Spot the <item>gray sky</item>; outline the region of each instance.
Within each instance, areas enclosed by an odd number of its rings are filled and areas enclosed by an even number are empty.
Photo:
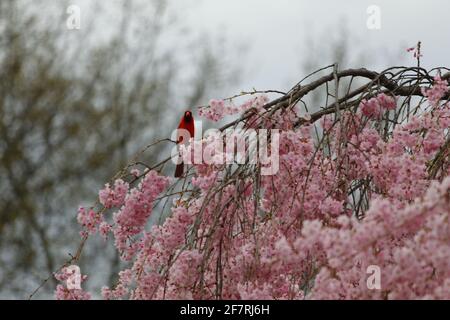
[[[422,41],[424,55],[422,65],[426,67],[449,66],[450,56],[450,25],[447,20],[450,9],[450,0],[431,0],[423,1],[413,0],[377,1],[355,0],[338,1],[334,0],[317,0],[313,1],[299,0],[204,0],[188,11],[187,17],[194,28],[208,30],[212,34],[225,33],[228,40],[233,43],[245,43],[250,46],[244,53],[244,62],[250,71],[243,78],[241,83],[242,89],[249,89],[254,86],[258,89],[285,89],[293,81],[298,80],[302,60],[317,54],[308,48],[306,40],[311,36],[321,41],[326,41],[334,36],[333,32],[338,30],[337,26],[344,21],[350,30],[357,38],[351,45],[357,52],[366,50],[382,56],[364,67],[382,69],[389,64],[416,64],[411,54],[405,52],[406,48],[415,45],[418,40]],[[370,5],[379,5],[381,12],[381,30],[369,30],[365,24],[369,16],[366,11]],[[333,61],[322,61],[325,66]],[[360,67],[358,64],[351,67]]]
[[[350,46],[355,53],[368,53],[372,56],[363,66],[356,60],[349,65],[356,68],[364,66],[371,69],[380,70],[393,65],[416,65],[412,55],[406,52],[406,48],[415,45],[418,40],[422,40],[422,66],[429,68],[439,66],[450,66],[450,25],[447,20],[450,9],[450,0],[348,0],[342,1],[330,0],[171,0],[170,5],[177,13],[179,18],[190,30],[199,35],[206,33],[217,42],[221,36],[225,36],[227,47],[225,53],[233,66],[243,65],[245,71],[240,80],[226,95],[232,95],[240,90],[262,89],[273,89],[286,90],[303,76],[301,65],[304,61],[314,57],[319,57],[320,67],[334,62],[321,55],[330,56],[330,52],[318,52],[309,47],[308,39],[325,43],[339,36],[340,25],[345,24],[350,32],[349,38]],[[368,17],[367,8],[371,5],[378,5],[381,11],[381,30],[369,30],[366,25]],[[85,9],[90,0],[69,0]],[[108,23],[117,24],[114,14]],[[167,41],[182,41],[181,36]],[[108,32],[110,25],[105,25],[104,31]],[[102,3],[114,0],[96,0]]]

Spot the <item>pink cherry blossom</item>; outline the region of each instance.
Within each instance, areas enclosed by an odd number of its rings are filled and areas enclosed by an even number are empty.
[[[97,290],[106,299],[450,299],[450,229],[448,221],[450,210],[450,171],[448,147],[448,130],[450,123],[450,103],[442,102],[448,90],[447,82],[437,76],[431,89],[422,89],[424,99],[406,100],[387,90],[367,93],[359,103],[346,108],[343,104],[339,114],[325,108],[305,119],[301,103],[288,103],[272,110],[268,105],[269,99],[266,95],[253,96],[237,107],[230,101],[212,100],[209,106],[200,110],[201,116],[217,122],[227,115],[239,115],[246,120],[235,125],[242,129],[280,129],[279,171],[272,175],[260,175],[258,164],[241,165],[222,163],[226,155],[219,152],[224,139],[209,137],[193,140],[181,149],[185,161],[192,160],[191,149],[213,145],[211,156],[220,161],[209,163],[192,163],[188,178],[177,180],[164,176],[156,169],[133,175],[125,174],[99,192],[100,205],[89,209],[79,208],[78,220],[86,237],[97,232],[108,241],[112,241],[124,264],[117,281]],[[73,291],[61,284],[56,289],[57,299],[90,298],[85,291]],[[381,272],[380,288],[368,288],[368,270],[374,267]],[[403,116],[406,103],[416,112]],[[57,279],[62,282],[68,277],[63,271]]]
[[[436,105],[444,95],[448,92],[449,88],[448,87],[448,83],[446,80],[442,80],[439,74],[434,77],[434,81],[433,86],[429,89],[421,88],[422,94],[426,97],[427,97],[431,104]]]
[[[81,288],[73,288],[66,286],[65,282],[74,274],[74,270],[72,268],[72,272],[68,267],[64,267],[57,273],[53,276],[59,281],[65,284],[58,284],[55,291],[55,298],[58,300],[87,300],[91,299],[91,294],[85,291]],[[80,284],[87,280],[87,276],[80,275]]]

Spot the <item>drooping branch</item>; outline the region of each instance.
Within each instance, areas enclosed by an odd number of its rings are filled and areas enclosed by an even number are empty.
[[[339,104],[347,103],[344,107],[344,109],[357,105],[363,97],[371,97],[370,88],[376,88],[380,91],[384,89],[389,93],[393,95],[405,97],[418,96],[423,97],[422,89],[426,85],[431,85],[433,80],[428,71],[422,68],[412,67],[393,67],[380,72],[372,71],[365,68],[353,69],[348,69],[340,71],[336,74],[338,79],[350,77],[371,80],[367,83],[338,99]],[[334,73],[332,72],[303,86],[300,83],[295,86],[284,95],[267,103],[264,108],[273,112],[282,108],[287,108],[295,104],[308,94],[326,83],[334,81]],[[317,121],[323,116],[334,112],[336,107],[334,102],[321,110],[311,115],[311,122]],[[220,128],[221,132],[244,121],[253,115],[251,109],[236,120],[225,125]],[[450,79],[450,72],[448,71],[440,77],[445,80]],[[349,100],[361,94],[362,98],[354,101]],[[450,99],[450,95],[448,92],[442,99],[446,100]],[[305,120],[300,120],[296,125],[302,124]],[[415,84],[404,85],[405,83],[417,82]],[[400,70],[395,73],[392,72],[397,69]],[[445,68],[439,68],[443,70],[449,70]]]
[[[359,145],[352,142],[344,135],[345,144],[340,136],[347,128],[346,115],[343,111],[358,106],[363,99],[368,99],[382,93],[391,96],[403,97],[410,105],[412,96],[423,97],[423,90],[433,84],[433,79],[430,75],[431,71],[420,68],[394,67],[379,73],[365,69],[350,69],[339,71],[336,66],[329,66],[335,68],[333,72],[304,84],[311,77],[306,77],[285,94],[279,91],[265,91],[271,93],[283,94],[282,96],[263,105],[258,114],[250,107],[242,116],[219,129],[223,131],[234,126],[243,125],[252,117],[262,119],[264,112],[270,117],[278,111],[287,110],[301,102],[306,106],[303,100],[307,95],[326,86],[326,96],[334,97],[334,102],[330,103],[326,100],[325,107],[304,118],[299,116],[297,122],[293,123],[294,131],[303,124],[315,122],[326,115],[339,112],[340,116],[335,119],[329,131],[325,130],[314,150],[305,149],[304,163],[300,162],[302,169],[294,171],[286,163],[282,163],[283,178],[277,182],[265,177],[265,186],[273,189],[274,199],[265,199],[277,206],[277,187],[273,184],[282,182],[289,191],[283,209],[278,214],[284,218],[273,217],[272,209],[261,214],[260,201],[263,194],[260,177],[258,171],[262,168],[258,165],[245,164],[233,169],[229,166],[210,168],[223,174],[218,182],[205,190],[193,186],[191,180],[193,170],[188,170],[184,177],[174,182],[166,189],[166,193],[157,197],[153,207],[164,199],[169,205],[174,196],[178,197],[175,208],[188,211],[195,217],[183,237],[187,240],[178,251],[170,252],[170,257],[166,264],[161,266],[153,275],[158,275],[158,281],[150,296],[153,297],[160,286],[164,285],[164,298],[171,269],[184,252],[196,250],[203,256],[199,265],[200,275],[192,289],[205,297],[223,298],[224,276],[224,264],[232,248],[230,244],[243,234],[254,240],[256,245],[262,245],[258,228],[263,229],[268,227],[265,222],[272,219],[279,219],[274,227],[281,221],[283,226],[272,231],[280,232],[288,236],[294,228],[300,228],[305,218],[304,212],[308,211],[310,216],[322,210],[323,202],[328,199],[347,201],[346,197],[353,197],[353,202],[348,205],[354,209],[355,216],[360,217],[368,206],[370,193],[374,192],[382,194],[369,174],[356,178],[348,178],[351,174],[348,165],[338,165],[341,160],[350,156],[349,148],[364,161],[370,162],[370,154],[364,152]],[[113,178],[117,179],[127,177],[129,169],[139,164],[147,169],[159,171],[171,160],[170,156],[154,165],[139,161],[136,157]],[[429,177],[435,177],[438,170],[447,165],[449,142],[444,143],[429,167]],[[313,183],[320,185],[329,183],[327,190],[316,190],[323,193],[319,201],[307,193],[307,189]],[[79,260],[89,235],[85,235],[73,256],[63,265],[66,266]],[[208,283],[204,276],[213,263],[215,267],[215,284]],[[325,149],[332,149],[329,139],[335,139],[335,152],[338,145],[337,160],[326,153]],[[135,186],[146,177],[148,170],[128,180],[131,185]],[[348,92],[340,93],[341,85],[335,85],[342,80],[342,86],[347,78],[351,79]],[[334,181],[322,180],[321,170],[329,170],[329,175],[336,178]],[[350,90],[353,79],[366,81],[355,89]],[[296,141],[300,145],[304,143],[313,145],[311,137]],[[367,123],[360,127],[349,125],[360,134]],[[234,194],[224,197],[227,187],[234,189]],[[450,71],[440,77],[445,80],[450,78]],[[141,154],[152,149],[150,144],[142,150]],[[304,203],[310,204],[314,201],[318,203],[305,209]],[[320,166],[324,158],[328,158],[327,166]],[[450,94],[446,93],[440,98],[447,101]],[[256,90],[252,92],[246,92],[242,95],[262,93]],[[198,199],[202,200],[197,208],[193,203]],[[175,188],[180,186],[181,181],[181,192],[174,192]],[[259,253],[255,251],[255,261],[259,260]],[[101,216],[105,211],[103,207],[98,212]],[[333,127],[341,129],[331,134]],[[252,187],[252,194],[244,194]],[[298,212],[294,213],[294,202]],[[329,86],[334,86],[334,90],[329,90]],[[265,126],[261,121],[258,126]],[[393,113],[401,113],[398,109]],[[219,248],[217,253],[213,248]]]

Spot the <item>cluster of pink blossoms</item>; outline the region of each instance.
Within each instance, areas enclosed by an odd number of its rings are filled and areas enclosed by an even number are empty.
[[[235,105],[231,102],[226,103],[224,100],[218,100],[214,99],[210,101],[208,106],[199,108],[199,116],[200,116],[213,121],[216,122],[222,119],[228,115],[234,115],[241,112],[244,112],[251,108],[260,111],[263,105],[268,102],[268,98],[264,95],[260,95],[252,98],[238,106]]]
[[[83,228],[82,232],[81,230],[81,235],[84,236],[88,234],[92,234],[96,233],[99,228],[100,224],[102,231],[105,227],[104,225],[105,223],[101,215],[100,215],[92,208],[88,210],[82,207],[80,207],[78,211],[77,221]]]
[[[54,274],[55,279],[65,284],[58,284],[56,288],[55,294],[56,300],[88,300],[91,298],[91,294],[85,291],[81,288],[81,284],[87,280],[87,276],[79,274],[79,279],[76,279],[76,273],[75,268],[63,267],[58,273]],[[69,285],[67,285],[67,281],[72,281],[73,288]],[[78,284],[80,286],[77,288]],[[79,283],[76,282],[79,281]]]
[[[432,88],[428,89],[423,88],[421,89],[422,93],[428,100],[432,105],[436,105],[440,100],[448,91],[448,83],[446,80],[442,80],[439,74],[434,77],[434,84]]]
[[[106,299],[426,299],[450,299],[450,169],[448,149],[442,147],[449,143],[450,103],[439,103],[448,90],[447,83],[437,77],[434,86],[422,93],[429,101],[427,106],[386,133],[381,115],[386,111],[396,112],[398,98],[382,94],[361,102],[357,112],[344,111],[340,118],[344,126],[336,125],[334,116],[322,117],[319,124],[309,123],[296,127],[299,117],[296,108],[278,109],[268,117],[264,106],[268,99],[264,96],[254,97],[237,109],[241,112],[254,110],[245,123],[245,128],[281,128],[279,151],[280,170],[273,176],[256,176],[253,171],[256,167],[194,164],[195,175],[188,183],[190,190],[175,199],[169,215],[162,224],[148,226],[155,202],[169,186],[170,179],[151,171],[142,176],[138,185],[133,188],[120,179],[116,181],[113,188],[108,185],[99,193],[101,204],[111,210],[102,214],[112,216],[112,225],[103,225],[106,218],[98,219],[95,214],[84,211],[78,221],[91,232],[104,228],[113,232],[116,248],[129,266],[119,273],[119,281],[111,287],[104,287],[101,292]],[[214,101],[203,116],[214,120],[231,113],[222,102]],[[372,288],[368,285],[369,269],[375,266],[380,272],[380,287]],[[58,298],[75,298],[65,288],[58,286],[57,293]],[[320,146],[316,134],[321,129],[327,137]],[[201,140],[192,143],[205,144],[213,141]]]
[[[375,97],[368,100],[362,100],[360,107],[362,114],[370,118],[376,119],[380,117],[384,111],[389,110],[396,110],[396,102],[394,98],[383,93],[381,93]]]
[[[224,116],[234,114],[238,112],[234,106],[230,105],[225,105],[225,102],[222,100],[216,100],[214,99],[209,102],[209,105],[205,107],[201,107],[198,112],[200,116],[205,118],[216,122],[222,119]]]
[[[112,190],[108,182],[105,186],[105,188],[99,191],[99,199],[101,204],[106,208],[119,207],[124,201],[128,191],[129,187],[128,183],[125,182],[121,179],[117,179],[114,184],[114,188]],[[135,174],[134,172],[131,174]]]
[[[420,48],[419,44],[413,47],[410,47],[405,50],[408,52],[413,52],[413,57],[416,58],[420,58],[424,55],[420,52]]]

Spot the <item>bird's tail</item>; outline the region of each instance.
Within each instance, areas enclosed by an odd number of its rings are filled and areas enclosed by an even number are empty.
[[[184,163],[182,162],[176,165],[175,175],[173,175],[177,178],[181,177],[183,175],[184,171]]]

